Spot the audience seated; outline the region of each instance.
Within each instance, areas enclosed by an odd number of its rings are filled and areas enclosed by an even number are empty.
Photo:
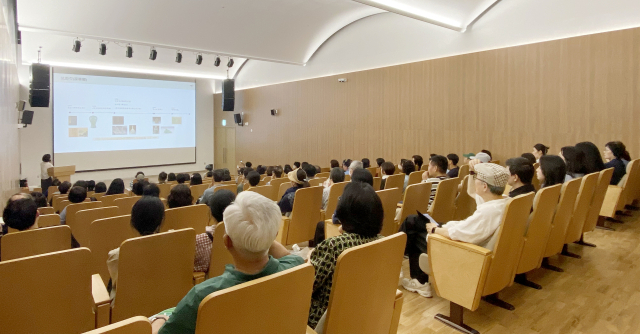
[[[150,183],[146,183],[144,187],[143,186],[143,191],[142,196],[147,196],[158,197],[159,199],[160,194],[160,190],[158,186],[156,184]]]
[[[414,163],[416,172],[417,171],[420,171],[424,162],[422,156],[418,155],[413,155],[412,158],[412,162]],[[406,189],[406,184],[405,187]]]
[[[359,182],[350,182],[345,188],[337,207],[335,216],[342,224],[341,228],[342,234],[320,242],[312,253],[309,261],[314,267],[316,272],[308,324],[311,328],[315,328],[318,322],[327,309],[333,281],[333,275],[338,257],[344,250],[376,240],[381,230],[384,216],[382,204],[371,185]],[[372,176],[365,168],[356,172],[365,172]]]
[[[125,194],[124,193],[125,188],[123,180],[119,178],[115,178],[111,183],[105,195]]]
[[[491,250],[493,249],[492,236],[499,226],[508,200],[502,196],[510,175],[506,168],[492,163],[483,163],[479,160],[475,159],[469,162],[470,171],[475,172],[475,182],[468,182],[467,193],[476,200],[477,207],[473,215],[462,221],[451,221],[439,228],[424,217],[416,215],[409,216],[401,225],[400,231],[407,233],[407,242],[405,254],[409,256],[410,279],[403,278],[402,285],[407,290],[428,298],[432,297],[432,293],[428,274],[423,272],[419,266],[419,255],[427,252],[427,234],[432,232],[454,240],[472,243]]]
[[[413,161],[409,160],[406,160],[403,164],[402,168],[402,172],[405,174],[403,188],[403,192],[404,192],[408,184],[409,179],[409,175],[413,172],[416,171],[416,166]]]
[[[370,167],[370,160],[368,158],[364,158],[360,161],[362,161],[363,167],[364,169],[365,167],[365,169]]]
[[[567,182],[575,178],[579,178],[585,176],[584,172],[585,168],[584,165],[584,161],[585,157],[583,152],[572,146],[566,146],[561,148],[559,156],[565,161],[566,167],[566,173],[564,182]]]
[[[177,181],[177,178],[175,173],[169,173],[167,177],[167,181]]]
[[[347,159],[343,160],[342,168],[343,168],[345,175],[349,175],[350,171],[349,170],[350,165],[352,164],[352,160],[350,159]]]
[[[604,157],[608,162],[604,164],[604,169],[613,167],[614,171],[609,185],[617,185],[626,173],[625,163],[621,160],[626,150],[625,145],[618,141],[619,142],[608,142],[605,146],[604,153]]]
[[[543,144],[539,143],[533,146],[533,148],[532,153],[536,159],[536,162],[539,162],[540,158],[548,153],[549,147],[548,147]]]
[[[190,180],[190,185],[200,185],[203,183],[201,174],[197,173],[193,173]]]
[[[33,199],[35,202],[38,208],[43,207],[48,207],[47,198],[43,193],[37,192],[31,192],[30,194]]]
[[[103,182],[98,182],[95,187],[95,193],[106,193],[107,189],[106,184]]]
[[[540,182],[542,188],[553,185],[558,184],[563,184],[565,179],[566,173],[566,165],[564,161],[559,156],[551,155],[545,155],[540,157],[540,166],[537,170],[536,176]]]
[[[2,219],[4,223],[0,232],[0,243],[2,235],[9,233],[8,232],[8,228],[24,231],[38,228],[37,219],[39,215],[37,210],[38,208],[35,202],[29,194],[20,193],[11,196],[7,202],[3,211]]]
[[[290,214],[293,209],[293,205],[295,197],[295,194],[298,189],[309,187],[309,183],[305,181],[307,177],[306,172],[300,168],[296,170],[289,173],[288,177],[291,182],[291,187],[287,189],[278,203],[278,205],[280,208],[282,215],[286,215]]]
[[[216,169],[218,170],[214,170],[212,175],[213,177],[211,185],[208,189],[205,190],[203,194],[198,201],[198,203],[207,203],[209,198],[213,195],[215,188],[216,188],[223,185],[224,171],[220,169]]]
[[[158,317],[153,323],[154,333],[158,332],[162,334],[178,333],[183,334],[195,332],[198,308],[202,300],[211,293],[249,281],[285,270],[304,263],[303,259],[296,255],[292,255],[281,245],[275,241],[281,221],[281,217],[277,206],[270,200],[261,195],[254,192],[243,192],[237,196],[236,200],[224,212],[225,231],[224,244],[233,257],[234,265],[228,265],[221,276],[211,278],[193,288],[178,304],[175,309],[171,309],[161,313],[166,314]],[[300,168],[297,172],[303,172]]]
[[[387,178],[395,173],[395,167],[393,163],[388,161],[381,163],[381,172],[382,176],[381,185],[381,190],[385,188],[386,180]]]
[[[336,183],[344,182],[345,175],[339,167],[335,167],[331,169],[329,178],[325,181],[323,185],[324,187],[323,191],[322,204],[322,209],[325,210],[328,202],[330,191],[331,186]]]
[[[524,153],[520,156],[528,160],[532,165],[536,163],[537,163],[537,159],[535,157],[532,153]]]
[[[302,168],[305,172],[307,175],[307,180],[309,180],[314,179],[317,171],[315,167],[315,166],[308,164],[303,164]]]
[[[87,192],[85,188],[78,186],[74,186],[69,192],[69,194],[68,199],[70,203],[75,204],[84,202],[87,197]],[[63,225],[66,223],[66,217],[67,207],[65,207],[60,214],[60,224]]]
[[[385,159],[381,158],[377,158],[376,161],[377,164],[379,168],[380,168],[385,161]]]
[[[535,188],[532,184],[532,180],[535,172],[533,165],[530,161],[522,157],[508,159],[506,162],[507,169],[510,175],[508,179],[507,183],[511,188],[508,195],[510,197],[514,197],[531,192],[536,192]]]
[[[337,167],[338,168],[340,167],[340,163],[336,160],[334,159],[330,161],[330,168],[332,169]]]
[[[436,155],[430,158],[428,169],[422,174],[423,182],[430,182],[432,185],[430,197],[429,202],[429,207],[434,199],[436,194],[439,183],[443,180],[448,179],[446,172],[448,164],[448,159],[445,157],[440,155]]]
[[[459,161],[459,158],[457,154],[451,153],[447,155],[448,165],[447,175],[449,178],[453,178],[458,177],[459,173],[459,168],[457,165]]]
[[[192,205],[193,199],[189,186],[184,184],[179,184],[172,188],[169,195],[167,199],[167,204],[169,208],[174,208]]]

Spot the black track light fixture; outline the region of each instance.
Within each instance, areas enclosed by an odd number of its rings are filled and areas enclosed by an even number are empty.
[[[130,44],[126,46],[125,55],[128,58],[132,58],[133,53],[133,49],[131,45]]]
[[[201,65],[202,63],[203,58],[201,54],[197,54],[199,55],[196,55],[196,62],[194,62],[198,65]]]
[[[157,52],[154,47],[151,47],[150,52],[149,59],[153,61],[156,60],[157,56]]]
[[[99,54],[102,55],[106,55],[107,48],[106,43],[105,43],[101,41],[99,45]]]
[[[177,63],[181,63],[182,59],[182,53],[179,49],[176,53],[176,55],[175,62]]]
[[[73,43],[72,50],[72,51],[76,52],[80,52],[81,46],[81,41],[79,39],[75,39]]]
[[[227,64],[227,67],[230,68],[234,65],[234,60],[231,58],[229,58],[229,60]]]
[[[217,55],[214,61],[214,66],[217,67],[220,65],[221,61],[220,57],[218,56]]]

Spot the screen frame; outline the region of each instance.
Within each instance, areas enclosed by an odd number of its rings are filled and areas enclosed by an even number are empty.
[[[52,120],[51,124],[52,128],[52,140],[51,155],[52,162],[55,166],[55,108],[54,93],[55,87],[54,74],[56,68],[61,70],[57,73],[70,74],[85,75],[142,79],[168,81],[193,82],[195,86],[194,93],[194,102],[195,108],[194,113],[195,121],[194,128],[195,142],[193,162],[170,163],[157,165],[147,165],[120,167],[106,168],[86,170],[76,170],[76,173],[83,173],[103,171],[118,170],[141,168],[187,165],[197,164],[198,138],[197,124],[198,108],[198,101],[197,96],[198,84],[195,78],[176,76],[168,76],[129,72],[123,72],[91,69],[77,68],[58,66],[51,66],[50,81],[50,101]]]

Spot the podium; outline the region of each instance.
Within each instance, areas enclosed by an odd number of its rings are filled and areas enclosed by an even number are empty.
[[[70,183],[70,176],[74,174],[75,174],[76,168],[75,166],[62,166],[60,167],[51,167],[47,169],[49,176],[56,178],[61,182],[69,181]]]

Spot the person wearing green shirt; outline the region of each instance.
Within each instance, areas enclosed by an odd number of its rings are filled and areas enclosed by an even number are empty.
[[[203,299],[211,293],[278,272],[283,271],[304,263],[303,259],[296,255],[292,255],[279,243],[275,241],[281,220],[280,209],[274,202],[255,192],[243,192],[236,197],[236,201],[226,208],[223,215],[225,226],[224,245],[229,251],[233,258],[234,265],[227,265],[223,274],[217,277],[211,278],[193,287],[175,308],[164,311],[151,318],[154,333],[167,334],[178,333],[182,334],[195,333],[198,308]]]

